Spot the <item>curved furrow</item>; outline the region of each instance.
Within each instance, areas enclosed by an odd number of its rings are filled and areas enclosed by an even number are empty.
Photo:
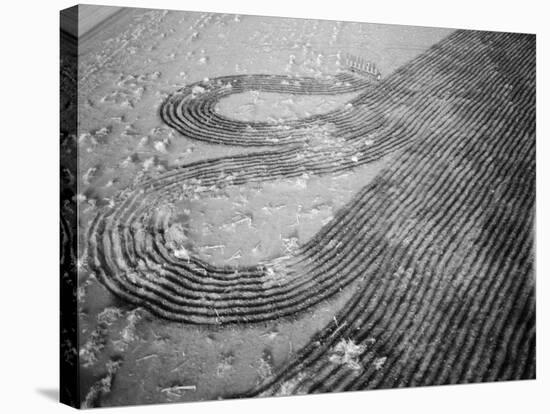
[[[250,393],[307,392],[466,382],[524,377],[533,372],[534,322],[532,231],[534,208],[535,111],[534,42],[530,35],[465,31],[456,32],[383,80],[347,71],[316,79],[277,75],[238,75],[200,81],[172,93],[159,109],[162,120],[185,137],[214,144],[269,148],[260,151],[194,162],[139,181],[127,190],[114,207],[102,209],[88,230],[90,265],[109,291],[166,319],[195,324],[255,323],[298,314],[356,282],[357,291],[331,323],[268,381]],[[205,196],[231,186],[347,171],[391,155],[390,163],[302,247],[283,263],[259,263],[253,266],[217,266],[200,259],[170,234],[175,215],[174,204],[199,192]],[[217,103],[226,96],[249,91],[303,95],[357,93],[346,105],[326,113],[280,123],[236,121],[217,112]],[[354,344],[359,351],[349,363],[341,363],[341,343]]]

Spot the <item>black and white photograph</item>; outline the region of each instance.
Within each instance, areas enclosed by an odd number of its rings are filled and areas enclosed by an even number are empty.
[[[536,379],[535,221],[536,149],[536,34],[221,13],[81,5],[61,11],[60,245],[61,249],[61,401],[84,408],[280,396]]]

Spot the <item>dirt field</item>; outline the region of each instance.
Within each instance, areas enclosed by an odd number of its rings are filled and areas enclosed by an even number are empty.
[[[530,37],[460,32],[443,29],[198,13],[124,9],[84,36],[79,44],[78,111],[78,322],[81,401],[85,407],[205,400],[257,395],[277,395],[525,378],[534,377],[534,279],[532,267],[532,231],[534,188],[534,53]],[[349,54],[374,63],[371,73],[351,72]]]

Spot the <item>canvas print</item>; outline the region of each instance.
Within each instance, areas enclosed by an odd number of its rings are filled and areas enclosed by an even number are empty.
[[[81,408],[320,393],[530,379],[536,376],[535,279],[534,236],[535,168],[536,36],[529,34],[195,12],[80,5],[61,11],[61,102],[60,161],[61,189],[61,400]]]

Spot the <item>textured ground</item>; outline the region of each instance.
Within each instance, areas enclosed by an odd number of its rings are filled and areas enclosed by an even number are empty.
[[[534,38],[530,36],[300,20],[136,10],[117,15],[116,24],[107,25],[81,44],[79,71],[79,295],[81,399],[87,405],[113,405],[436,384],[534,377],[534,285],[532,249],[534,204]],[[348,52],[375,62],[382,76],[349,71],[345,57]]]

